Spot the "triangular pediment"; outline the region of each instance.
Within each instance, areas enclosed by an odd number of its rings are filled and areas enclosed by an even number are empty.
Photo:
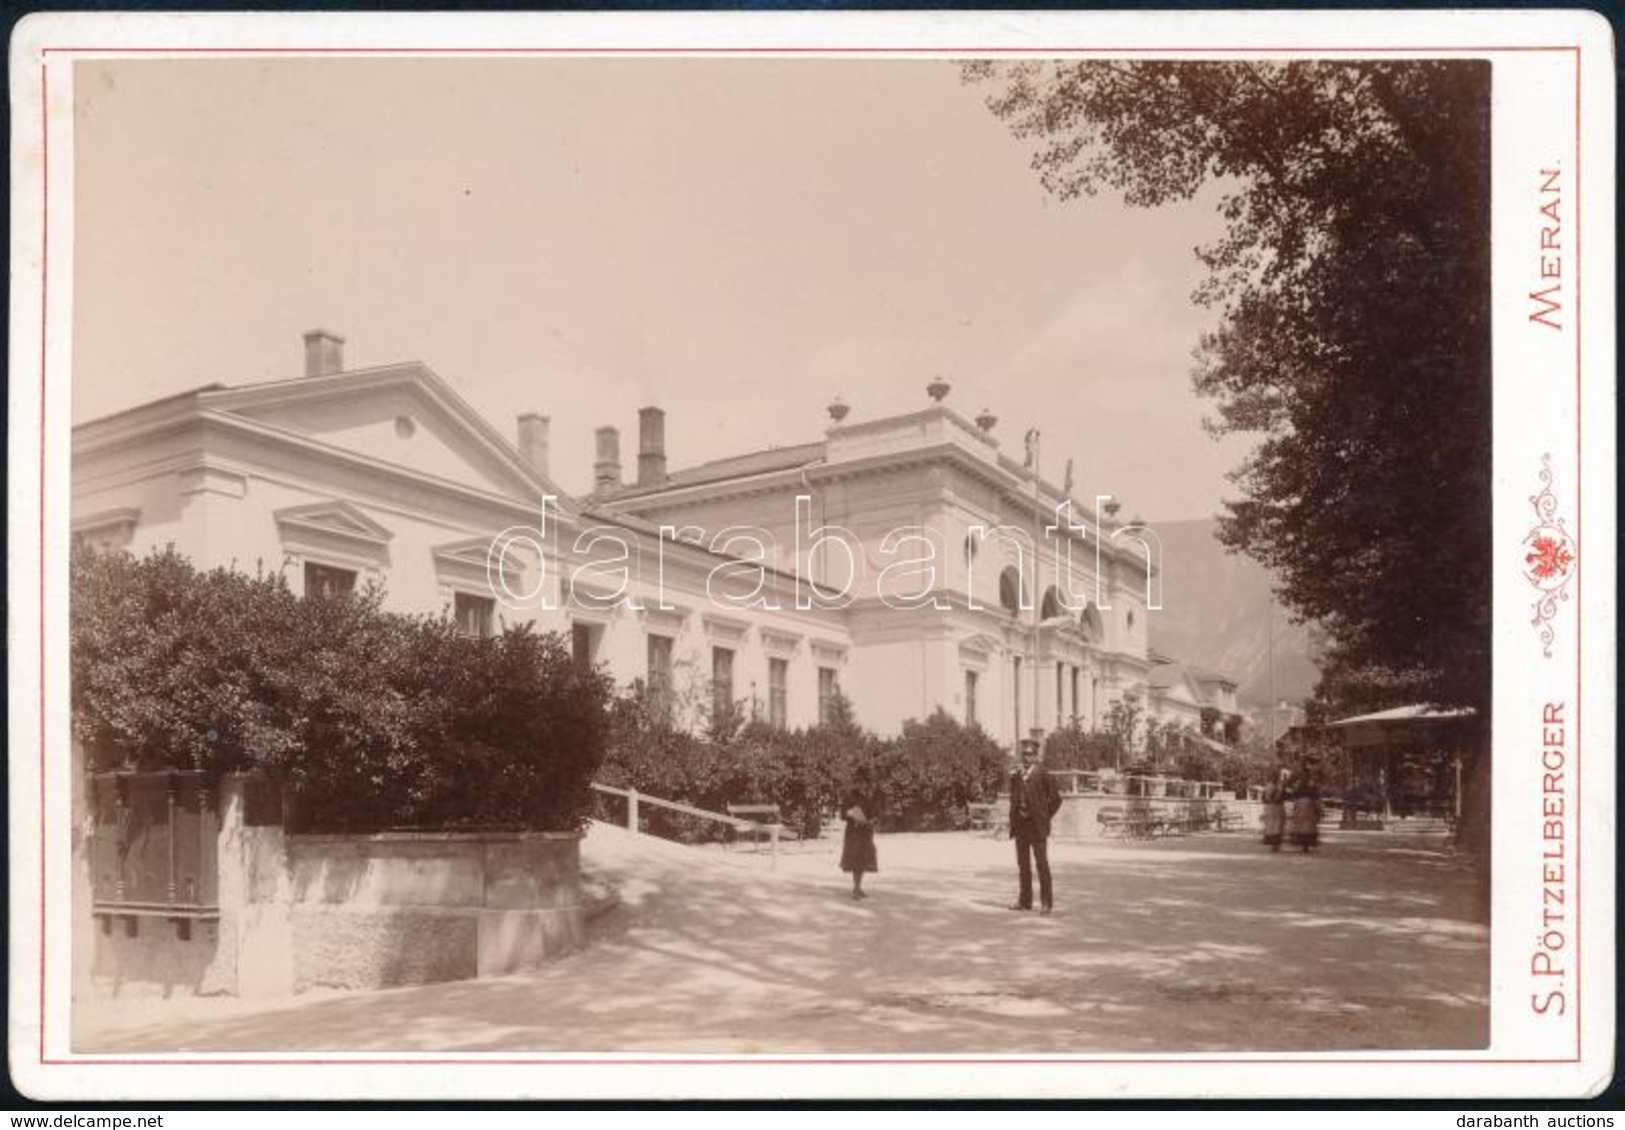
[[[431,551],[438,572],[443,578],[493,586],[502,585],[510,594],[519,591],[525,570],[535,564],[524,545],[504,542],[501,538],[477,537],[434,546]]]
[[[478,567],[483,569],[491,558],[493,539],[481,537],[435,546],[432,551],[434,558],[445,563]]]
[[[275,512],[276,523],[285,531],[295,531],[306,534],[314,534],[381,547],[388,543],[393,534],[354,505],[341,499],[286,508]]]
[[[367,459],[527,503],[536,503],[549,493],[562,501],[565,496],[549,479],[527,463],[514,446],[440,378],[417,363],[244,387],[205,394],[204,409],[349,452]]]
[[[963,651],[986,655],[990,654],[1000,646],[1000,641],[989,634],[978,632],[959,640],[959,648]]]

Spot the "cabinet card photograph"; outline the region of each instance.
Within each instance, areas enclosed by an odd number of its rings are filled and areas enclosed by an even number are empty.
[[[1607,1085],[1614,1057],[1614,112],[1609,27],[1585,12],[1163,14],[33,15],[12,38],[10,1057],[25,1094],[54,1099],[1584,1097]]]

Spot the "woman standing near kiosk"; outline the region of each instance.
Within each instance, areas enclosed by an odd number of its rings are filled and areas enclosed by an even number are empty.
[[[1290,770],[1283,768],[1277,777],[1266,788],[1262,797],[1262,842],[1273,852],[1279,852],[1285,830],[1287,793],[1291,783]]]

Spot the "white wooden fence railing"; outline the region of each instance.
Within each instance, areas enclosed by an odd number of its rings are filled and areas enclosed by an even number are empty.
[[[737,832],[766,832],[769,836],[771,852],[771,867],[776,870],[782,824],[762,822],[714,812],[677,802],[642,794],[637,789],[625,789],[593,782],[590,787],[601,793],[625,798],[627,802],[627,828],[634,833],[639,832],[639,810],[642,805],[650,805],[725,824]]]

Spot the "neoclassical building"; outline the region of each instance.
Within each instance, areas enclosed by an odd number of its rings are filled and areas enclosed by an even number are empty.
[[[669,469],[661,409],[641,410],[635,473],[623,476],[618,428],[599,428],[593,493],[571,498],[550,477],[548,418],[528,413],[504,436],[421,362],[346,370],[339,336],[312,330],[302,377],[231,387],[214,384],[82,424],[73,434],[74,534],[97,545],[142,551],[171,544],[199,565],[282,572],[297,593],[333,593],[374,581],[386,587],[386,606],[412,612],[449,612],[467,632],[489,633],[520,620],[567,634],[580,660],[603,664],[622,683],[643,678],[678,709],[704,710],[724,699],[775,725],[811,725],[842,691],[862,724],[884,733],[940,707],[1004,740],[1075,721],[1096,726],[1113,699],[1137,697],[1156,715],[1147,616],[1155,578],[1154,536],[1102,516],[1000,449],[989,414],[970,421],[947,405],[948,386],[933,381],[915,413],[858,421],[837,401],[819,439],[683,468]]]

